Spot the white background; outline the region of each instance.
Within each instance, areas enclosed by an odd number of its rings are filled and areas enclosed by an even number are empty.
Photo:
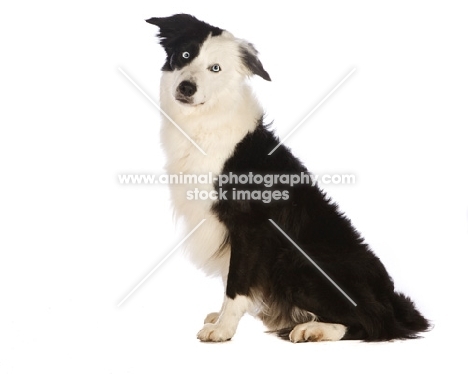
[[[462,362],[462,341],[465,335],[468,192],[466,139],[468,90],[467,13],[462,1],[394,1],[386,3],[371,1],[311,1],[306,9],[299,0],[280,3],[193,1],[98,1],[64,2],[42,1],[0,6],[0,124],[0,373],[167,373],[201,369],[205,372],[280,371],[365,373],[436,369],[458,373],[467,361]],[[158,98],[158,82],[164,54],[155,37],[157,28],[144,22],[147,17],[171,15],[180,12],[191,13],[254,43],[273,82],[252,79],[258,95],[278,134],[283,137],[354,67],[357,72],[286,142],[314,173],[354,173],[358,182],[351,186],[323,186],[347,214],[393,275],[397,288],[409,294],[436,328],[417,341],[370,344],[355,342],[291,344],[264,333],[262,325],[246,316],[232,341],[222,344],[201,344],[195,337],[206,314],[219,309],[223,291],[217,280],[207,279],[177,252],[142,285],[120,308],[116,305],[182,239],[172,219],[166,186],[119,186],[118,173],[161,173],[164,162],[159,143],[159,113],[118,70],[122,67],[152,98]]]

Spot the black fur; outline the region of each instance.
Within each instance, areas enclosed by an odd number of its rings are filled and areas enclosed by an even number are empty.
[[[368,247],[350,222],[318,187],[304,184],[292,187],[282,184],[269,188],[256,184],[230,184],[219,187],[219,182],[216,188],[226,191],[226,199],[220,200],[213,206],[213,210],[228,229],[231,257],[226,293],[231,299],[238,295],[251,295],[255,292],[261,292],[267,305],[274,305],[282,310],[283,318],[295,307],[312,312],[323,322],[340,323],[349,327],[344,339],[359,339],[371,341],[412,338],[429,328],[429,323],[416,309],[411,301],[403,295],[395,292],[393,282],[381,262]],[[280,141],[259,121],[256,130],[245,137],[236,147],[233,156],[226,161],[222,174],[293,174],[307,173],[306,167],[282,144],[271,156],[267,155]],[[231,198],[233,190],[287,191],[289,198],[267,203],[260,200],[240,200]],[[273,220],[356,302],[356,307],[338,291],[268,220]],[[277,332],[279,336],[286,338],[295,324],[291,318],[291,327]]]

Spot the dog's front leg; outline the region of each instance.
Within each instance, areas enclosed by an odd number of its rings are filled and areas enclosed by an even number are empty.
[[[218,319],[215,318],[217,313],[212,313],[204,320],[208,322],[199,332],[197,336],[201,341],[222,342],[231,339],[235,334],[239,321],[248,309],[251,303],[249,297],[242,295],[236,295],[233,299],[226,295]],[[213,323],[209,323],[210,318],[211,317],[217,322]]]
[[[201,341],[221,342],[231,339],[235,334],[239,321],[252,304],[251,298],[248,296],[252,280],[251,277],[250,267],[252,263],[251,258],[247,261],[249,245],[242,240],[233,233],[231,233],[231,252],[229,270],[226,286],[226,291],[222,307],[220,313],[211,313],[206,317],[204,326],[199,332],[197,336]]]

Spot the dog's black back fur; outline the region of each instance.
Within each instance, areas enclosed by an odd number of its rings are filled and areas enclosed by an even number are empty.
[[[237,295],[250,295],[257,290],[264,296],[267,305],[274,305],[282,310],[283,316],[290,314],[294,307],[312,312],[323,322],[339,323],[349,327],[344,339],[359,339],[371,341],[412,338],[429,328],[429,323],[416,309],[410,299],[394,291],[393,282],[381,262],[368,247],[349,221],[317,186],[303,184],[292,187],[282,184],[270,188],[257,184],[221,185],[227,199],[220,200],[213,206],[213,210],[227,227],[231,252],[230,268],[226,292],[227,296],[233,298]],[[271,155],[267,155],[280,141],[259,121],[258,127],[238,144],[231,158],[226,161],[222,174],[275,174],[299,174],[308,170],[300,163],[283,144]],[[287,190],[289,196],[287,200],[265,203],[260,200],[240,200],[231,198],[233,190]],[[347,293],[358,306],[353,304],[338,291],[272,224],[269,219],[274,221]],[[296,322],[291,318],[291,326],[278,332],[279,336],[286,338]]]

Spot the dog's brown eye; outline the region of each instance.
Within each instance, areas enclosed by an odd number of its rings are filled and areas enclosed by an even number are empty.
[[[221,68],[219,64],[215,64],[210,67],[210,71],[214,72],[218,72],[221,71]]]
[[[188,59],[190,57],[190,53],[186,51],[182,53],[182,57],[185,59]]]

